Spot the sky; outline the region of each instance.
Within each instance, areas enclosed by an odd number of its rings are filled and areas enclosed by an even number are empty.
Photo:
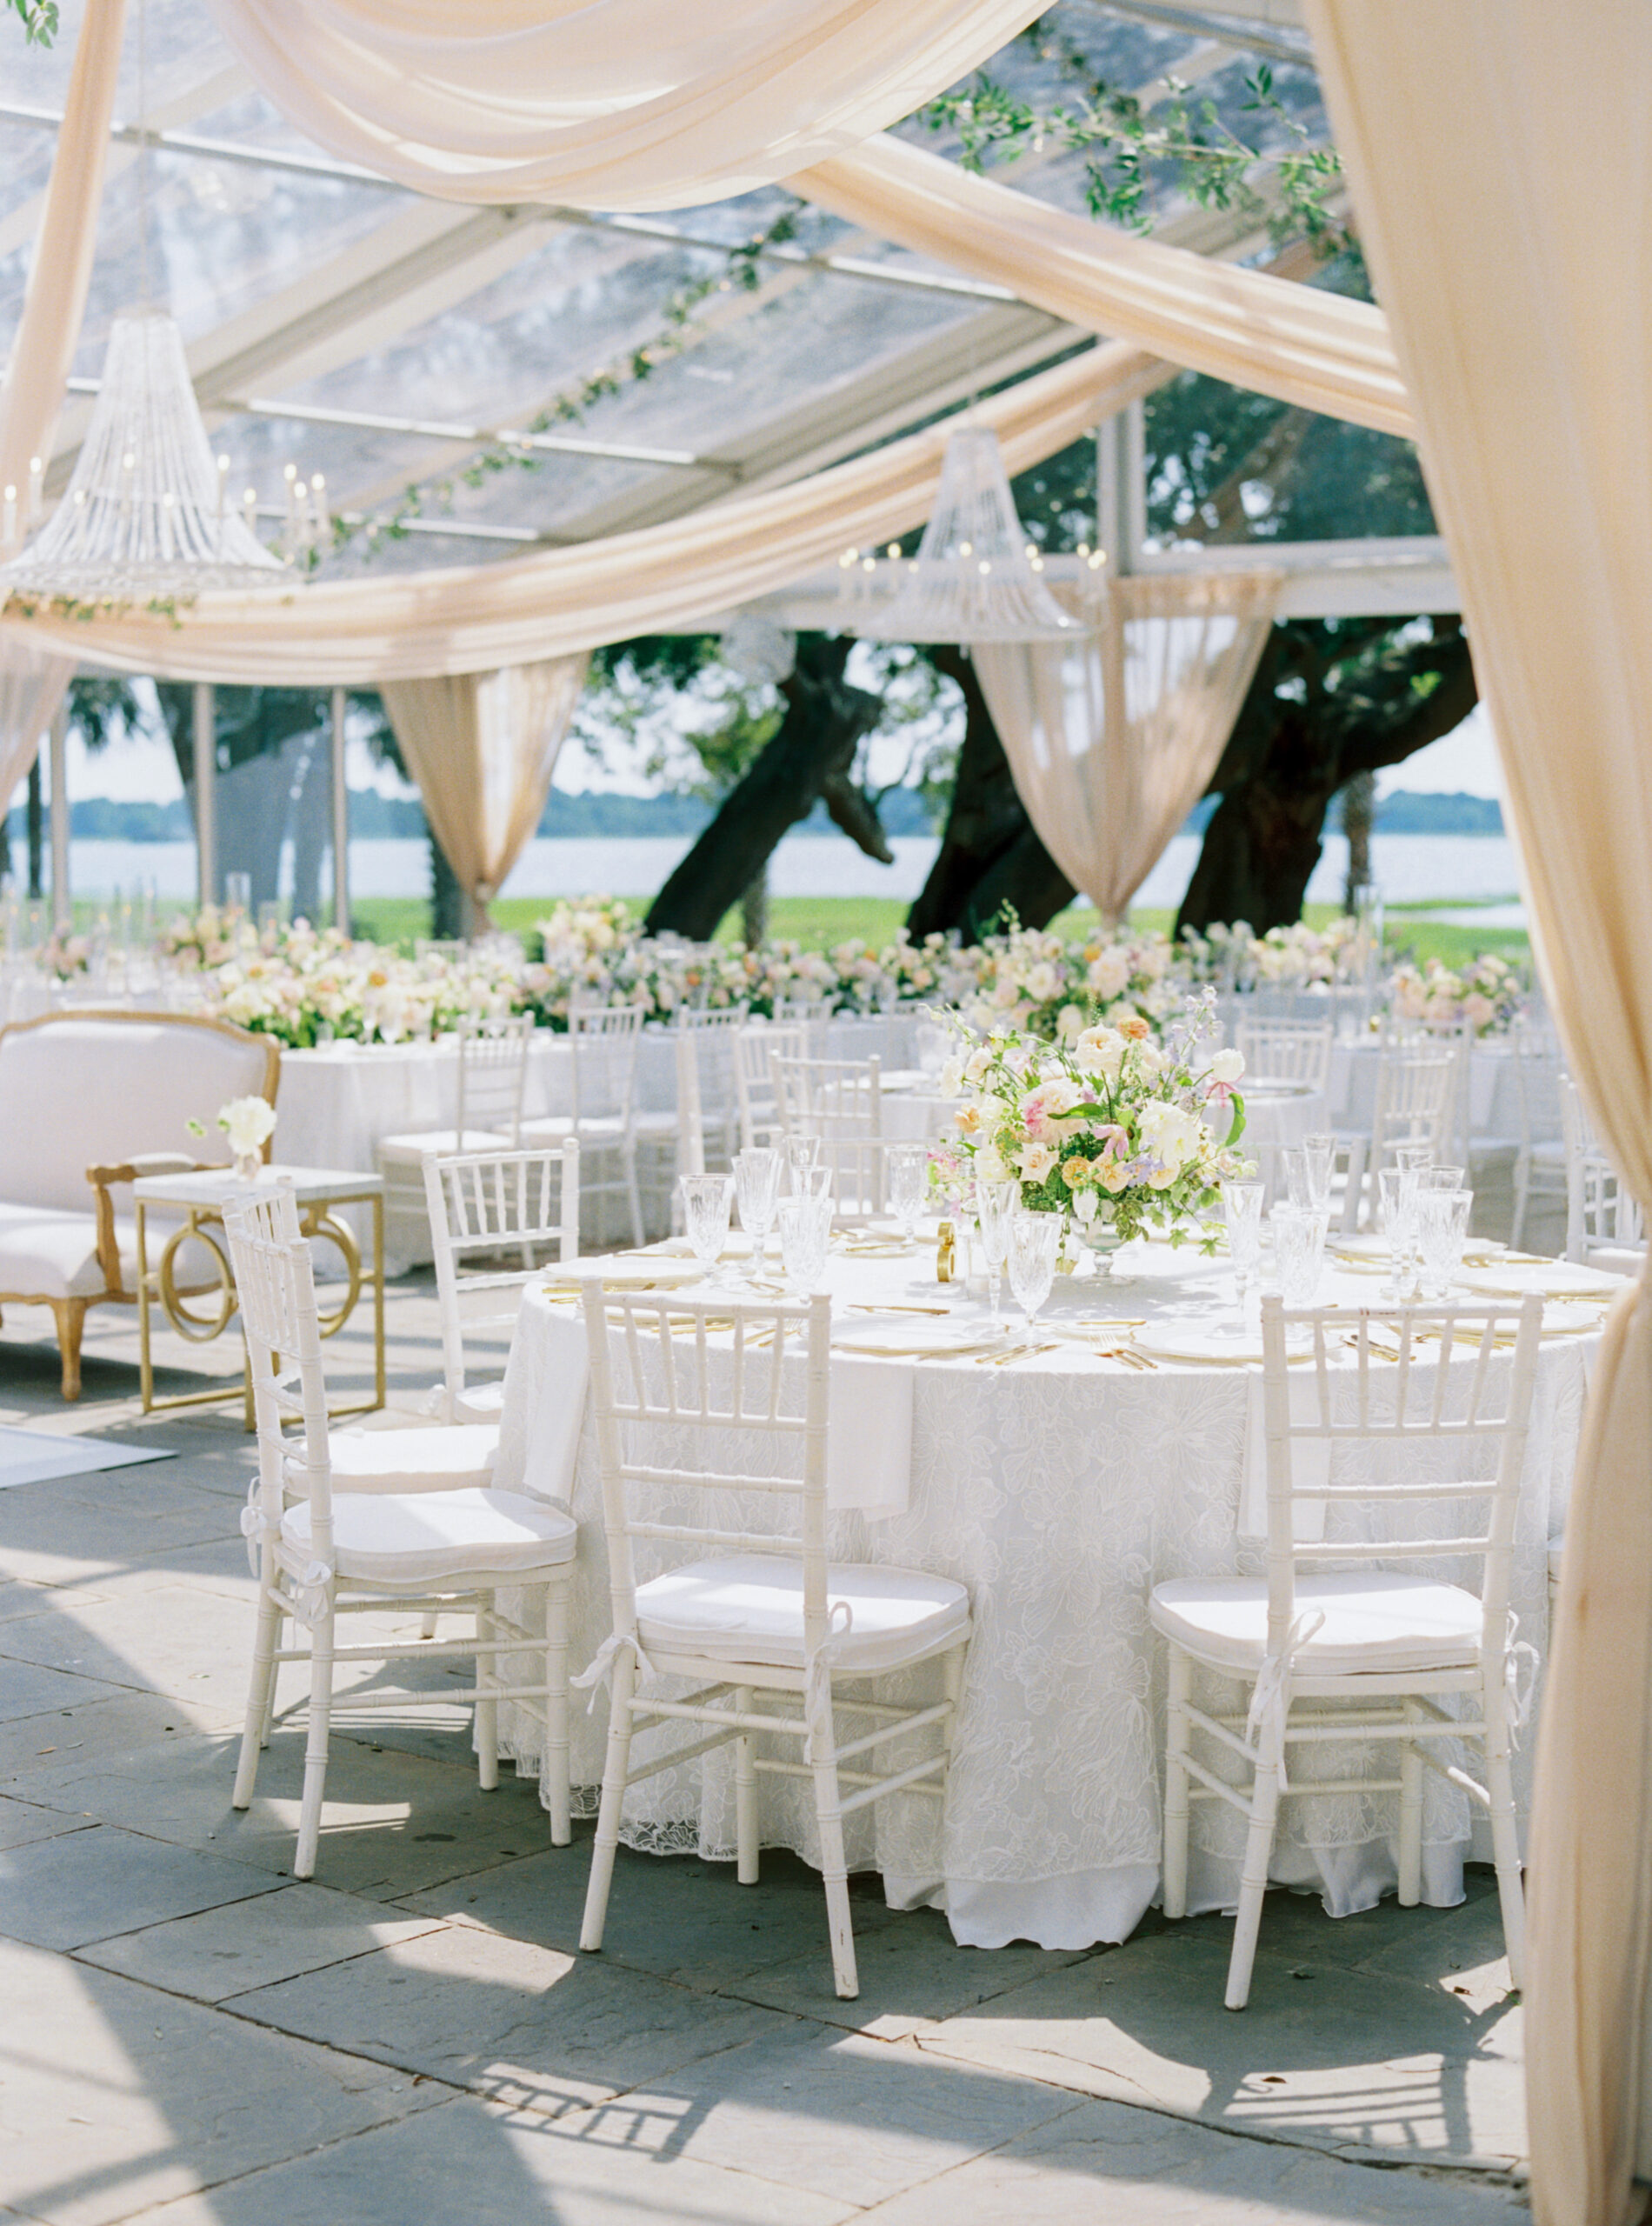
[[[108,796],[123,800],[169,801],[183,793],[170,743],[153,733],[114,743],[100,755],[88,755],[72,731],[69,741],[68,785],[71,798]],[[1379,776],[1379,794],[1425,791],[1502,796],[1502,783],[1490,730],[1482,710],[1477,708],[1454,732]],[[409,793],[392,772],[374,763],[363,745],[351,745],[348,756],[348,778],[352,790],[376,787],[386,793]],[[558,770],[557,787],[570,789],[598,784],[571,745]],[[13,803],[22,803],[21,789]]]

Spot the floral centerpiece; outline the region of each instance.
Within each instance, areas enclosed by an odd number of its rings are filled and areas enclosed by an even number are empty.
[[[942,1090],[959,1099],[956,1142],[936,1149],[931,1181],[958,1197],[975,1182],[1016,1180],[1026,1210],[1070,1214],[1102,1256],[1153,1227],[1178,1238],[1177,1223],[1217,1207],[1220,1181],[1244,1174],[1248,1165],[1235,1149],[1243,1130],[1242,1058],[1236,1050],[1207,1051],[1215,1024],[1208,999],[1188,1002],[1161,1042],[1141,1015],[1124,1015],[1117,1026],[1100,1022],[1053,1043],[1004,1030],[983,1037],[971,1030],[942,1077]]]
[[[1506,1032],[1518,1016],[1522,998],[1520,976],[1508,962],[1494,954],[1481,954],[1459,970],[1449,969],[1437,959],[1429,959],[1422,969],[1409,963],[1396,968],[1389,983],[1389,1010],[1396,1018],[1440,1026],[1466,1025],[1479,1037]]]

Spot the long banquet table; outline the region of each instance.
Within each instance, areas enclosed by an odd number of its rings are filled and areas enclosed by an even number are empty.
[[[971,1356],[874,1359],[834,1351],[834,1386],[845,1366],[875,1370],[909,1386],[909,1426],[884,1401],[885,1435],[902,1438],[903,1507],[883,1515],[845,1504],[830,1515],[833,1556],[943,1573],[970,1586],[976,1618],[944,1830],[931,1803],[902,1796],[856,1816],[850,1867],[879,1869],[892,1903],[941,1902],[960,1943],[1076,1947],[1126,1937],[1158,1893],[1165,1672],[1146,1614],[1151,1585],[1168,1577],[1262,1573],[1254,1467],[1248,1470],[1253,1375],[1243,1367],[1158,1358],[1145,1369],[1096,1352],[1131,1333],[1081,1326],[1112,1315],[1150,1325],[1137,1335],[1159,1344],[1235,1317],[1226,1266],[1157,1246],[1136,1249],[1136,1272],[1058,1290],[1037,1327],[1045,1350],[997,1366]],[[610,1628],[599,1488],[590,1417],[570,1411],[583,1376],[568,1370],[573,1302],[538,1290],[525,1300],[507,1373],[498,1483],[565,1497],[581,1526],[570,1657],[576,1666],[593,1658]],[[1595,1334],[1544,1339],[1521,1496],[1513,1594],[1522,1638],[1547,1651],[1547,1542],[1562,1529]],[[1369,1906],[1396,1883],[1392,1798],[1287,1802],[1273,1869],[1282,1883],[1317,1887],[1336,1915]],[[727,1860],[734,1853],[731,1764],[716,1755],[651,1777],[628,1797],[623,1835],[633,1846]],[[950,1305],[946,1318],[911,1313],[914,1339],[983,1335],[984,1303],[933,1280],[933,1248],[878,1257],[845,1250],[841,1239],[827,1270],[837,1338],[860,1307]],[[1489,1857],[1462,1796],[1427,1773],[1424,1899],[1445,1906],[1460,1900],[1464,1856]],[[1196,1804],[1192,1907],[1232,1906],[1242,1828],[1224,1803]],[[795,1779],[763,1777],[763,1839],[815,1857],[808,1794]],[[602,1694],[574,1716],[576,1803],[593,1808],[607,1717]],[[1320,1297],[1354,1308],[1377,1301],[1372,1276],[1328,1265]],[[773,1527],[771,1500],[721,1502],[718,1513],[749,1529]],[[1462,1535],[1462,1504],[1435,1502],[1442,1536]],[[1352,1748],[1325,1750],[1328,1770],[1354,1767]],[[536,1769],[531,1738],[520,1738],[518,1767]],[[1529,1781],[1529,1743],[1516,1763],[1523,1801]],[[926,1670],[909,1674],[907,1690],[928,1694]],[[1338,1504],[1332,1536],[1359,1516]]]

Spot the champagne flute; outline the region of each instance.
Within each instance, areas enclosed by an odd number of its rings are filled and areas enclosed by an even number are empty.
[[[753,1239],[747,1282],[754,1284],[763,1271],[768,1235],[774,1223],[779,1195],[782,1156],[770,1147],[749,1147],[737,1153],[735,1162],[736,1194],[742,1230]]]
[[[1019,1203],[1020,1184],[1012,1178],[996,1181],[976,1181],[975,1194],[977,1222],[987,1265],[991,1328],[995,1335],[1002,1334],[1003,1327],[1000,1303],[1003,1276],[1007,1264],[1010,1219]]]
[[[909,1246],[915,1240],[916,1223],[926,1195],[929,1156],[928,1144],[921,1143],[898,1143],[889,1146],[886,1157],[889,1203],[901,1226],[903,1243]]]

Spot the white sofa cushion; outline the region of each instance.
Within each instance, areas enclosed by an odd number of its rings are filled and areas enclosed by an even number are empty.
[[[335,1491],[361,1494],[415,1494],[485,1487],[490,1483],[500,1437],[497,1423],[423,1426],[406,1429],[336,1430],[329,1433],[330,1462]],[[307,1482],[302,1456],[295,1451],[285,1462],[288,1489],[307,1496]]]
[[[97,1253],[96,1212],[59,1210],[0,1203],[0,1290],[28,1298],[96,1297],[105,1290],[105,1278]],[[181,1248],[173,1265],[179,1290],[218,1289],[220,1280],[216,1263],[203,1244],[193,1241]],[[128,1295],[135,1294],[137,1273],[136,1223],[130,1217],[116,1216],[114,1228],[120,1256],[122,1288]],[[158,1222],[150,1216],[147,1231],[149,1258],[153,1270],[177,1222]]]
[[[465,1490],[414,1495],[343,1493],[333,1499],[334,1570],[340,1579],[381,1584],[427,1583],[470,1574],[516,1574],[571,1563],[576,1552],[577,1526],[570,1517],[546,1502],[491,1490]],[[282,1538],[296,1553],[307,1556],[312,1552],[311,1507],[305,1502],[289,1510],[282,1519]]]
[[[1294,1668],[1303,1676],[1417,1671],[1470,1666],[1476,1661],[1482,1624],[1482,1603],[1467,1590],[1401,1575],[1351,1572],[1298,1577],[1295,1593],[1297,1617],[1322,1610],[1325,1622],[1294,1652]],[[1202,1661],[1240,1676],[1254,1676],[1260,1669],[1266,1649],[1268,1601],[1264,1580],[1183,1579],[1163,1582],[1152,1591],[1149,1612],[1154,1627]]]
[[[11,1203],[89,1212],[94,1201],[85,1174],[90,1164],[125,1163],[137,1154],[190,1152],[194,1143],[185,1125],[190,1116],[210,1123],[227,1099],[263,1090],[268,1049],[263,1043],[174,1016],[77,1014],[71,1011],[0,1033],[0,1196]]]
[[[697,1653],[763,1664],[803,1668],[804,1662],[803,1563],[800,1559],[758,1555],[697,1562],[667,1572],[636,1589],[638,1636],[644,1651]],[[831,1608],[846,1603],[852,1614],[846,1631],[839,1612],[832,1636],[834,1669],[843,1676],[873,1675],[963,1643],[969,1634],[969,1596],[963,1585],[923,1572],[867,1565],[829,1565],[826,1596]]]

